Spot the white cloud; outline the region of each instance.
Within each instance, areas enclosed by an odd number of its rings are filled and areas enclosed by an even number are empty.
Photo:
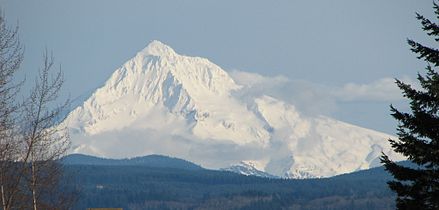
[[[337,100],[344,101],[375,101],[384,102],[397,101],[403,98],[400,90],[395,83],[395,78],[382,78],[371,82],[363,84],[352,83],[348,83],[339,88],[335,88],[332,93]],[[406,83],[411,84],[417,89],[417,85],[410,78],[405,76],[401,80]]]
[[[76,135],[72,136],[73,148],[73,152],[94,155],[102,157],[118,158],[133,157],[151,154],[161,154],[185,159],[201,165],[207,168],[223,168],[247,159],[263,159],[268,157],[269,153],[263,148],[256,144],[252,144],[238,145],[228,141],[222,140],[201,139],[193,135],[187,130],[177,135],[171,134],[162,130],[150,129],[143,129],[126,127],[120,130],[114,130],[108,131],[94,135]],[[224,154],[226,150],[227,155]]]
[[[305,114],[312,115],[327,114],[335,110],[335,100],[325,91],[327,87],[303,80],[292,80],[282,75],[274,76],[265,76],[255,73],[246,72],[235,70],[229,73],[234,80],[234,81],[244,87],[237,93],[242,98],[252,99],[256,96],[267,95],[280,99],[294,105]]]
[[[254,87],[259,86],[261,85],[265,87],[268,86],[274,87],[280,85],[288,83],[290,80],[286,77],[281,75],[273,77],[263,76],[259,74],[255,73],[246,72],[237,70],[232,70],[234,71],[229,72],[230,76],[233,78],[236,83],[247,87]]]
[[[255,73],[246,72],[237,70],[234,70],[229,73],[236,83],[244,87],[237,93],[243,98],[251,99],[256,96],[265,95],[269,95],[295,105],[299,110],[305,114],[312,115],[330,115],[339,109],[340,102],[375,102],[392,103],[400,101],[403,99],[400,89],[396,86],[394,78],[387,77],[378,79],[368,83],[355,83],[351,82],[343,85],[335,86],[326,85],[304,80],[294,80],[281,75],[275,76],[265,76]],[[406,75],[399,79],[406,83],[411,84],[418,89],[419,87],[415,81]]]

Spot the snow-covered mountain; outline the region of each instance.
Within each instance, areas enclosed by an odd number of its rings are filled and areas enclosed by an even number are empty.
[[[158,41],[154,41],[114,72],[104,85],[98,89],[81,105],[70,113],[63,124],[69,128],[73,146],[73,152],[115,158],[140,156],[150,154],[161,154],[183,158],[200,164],[209,168],[225,168],[243,161],[261,171],[278,176],[299,178],[316,177],[325,177],[378,166],[380,153],[384,152],[396,161],[403,158],[392,152],[387,140],[390,136],[386,134],[355,126],[326,117],[305,117],[292,105],[278,99],[265,95],[243,100],[238,93],[245,88],[233,80],[226,71],[204,58],[179,55],[173,49]]]
[[[251,163],[247,163],[244,161],[226,168],[224,168],[220,169],[220,170],[232,172],[248,176],[255,176],[269,178],[279,178],[279,177],[272,175],[263,171],[259,170]]]

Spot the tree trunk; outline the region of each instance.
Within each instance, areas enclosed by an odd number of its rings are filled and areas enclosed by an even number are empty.
[[[8,210],[7,206],[6,205],[5,194],[4,190],[4,186],[2,183],[1,187],[1,191],[2,203],[3,210]]]
[[[32,160],[31,167],[31,177],[32,181],[31,186],[32,190],[32,194],[33,210],[37,210],[37,191],[36,193],[37,187],[37,181],[36,177],[35,160]]]

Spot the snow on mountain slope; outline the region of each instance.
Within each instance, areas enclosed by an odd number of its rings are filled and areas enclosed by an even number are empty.
[[[264,96],[264,97],[256,99],[257,109],[272,127],[276,134],[270,141],[281,148],[288,148],[287,152],[290,156],[283,155],[279,160],[272,159],[270,163],[266,166],[265,171],[272,174],[281,175],[288,177],[318,177],[322,174],[332,174],[347,173],[356,170],[379,166],[379,157],[382,151],[399,160],[401,157],[393,153],[386,141],[390,136],[385,134],[352,125],[326,117],[322,116],[315,118],[303,118],[293,106],[270,97]],[[284,167],[289,165],[293,166],[293,170],[289,167]]]
[[[232,172],[248,176],[255,176],[269,178],[280,178],[260,170],[256,168],[257,167],[252,164],[254,163],[248,162],[243,161],[241,162],[233,165],[229,167],[220,169],[220,170]]]
[[[133,125],[137,118],[141,118],[153,112],[158,112],[157,108],[163,108],[169,111],[170,118],[184,118],[189,123],[194,123],[192,130],[194,134],[202,138],[227,139],[239,144],[252,141],[266,142],[270,136],[264,131],[258,121],[253,115],[245,114],[248,110],[237,100],[229,96],[231,91],[239,88],[227,74],[227,73],[214,64],[203,58],[195,58],[177,55],[172,49],[158,41],[154,41],[132,59],[127,62],[113,74],[103,87],[99,88],[89,99],[85,101],[84,105],[73,111],[68,120],[70,126],[75,130],[91,135],[111,130],[118,129]],[[157,128],[158,124],[145,121],[134,126]],[[247,116],[243,118],[238,116]]]
[[[292,105],[268,96],[263,96],[244,101],[235,94],[243,89],[226,72],[216,65],[203,58],[179,55],[173,49],[158,41],[154,41],[114,72],[108,81],[91,95],[85,102],[70,113],[64,123],[70,128],[75,153],[83,153],[108,157],[130,157],[156,153],[184,158],[211,168],[224,168],[244,161],[257,165],[259,170],[278,176],[297,178],[322,177],[346,173],[379,165],[378,159],[382,150],[396,161],[403,158],[391,152],[387,139],[391,136],[355,126],[322,116],[315,118],[305,117]]]

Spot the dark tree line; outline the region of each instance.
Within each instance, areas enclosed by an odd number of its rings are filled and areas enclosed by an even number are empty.
[[[140,166],[118,165],[114,166],[102,165],[67,165],[65,173],[72,173],[76,175],[74,179],[68,183],[73,186],[80,185],[81,189],[80,197],[74,208],[78,209],[110,207],[122,207],[126,209],[248,209],[256,210],[261,209],[313,209],[317,210],[324,209],[394,209],[394,194],[385,186],[390,177],[383,168],[379,168],[331,178],[297,180],[287,179],[272,179],[240,175],[229,172],[205,170],[190,170],[171,168],[163,168]]]

